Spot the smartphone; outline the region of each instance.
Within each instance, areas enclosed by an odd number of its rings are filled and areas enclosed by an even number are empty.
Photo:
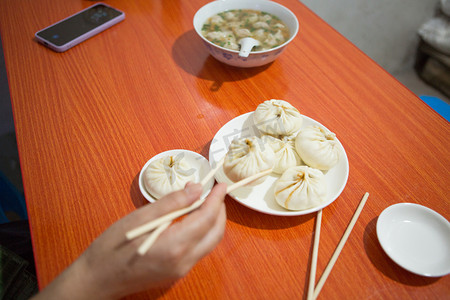
[[[125,19],[125,13],[110,6],[103,3],[98,3],[41,30],[35,34],[36,40],[53,50],[59,52],[63,52],[93,36],[118,23]]]

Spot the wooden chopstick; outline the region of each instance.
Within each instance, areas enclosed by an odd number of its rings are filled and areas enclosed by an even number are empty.
[[[217,162],[215,167],[211,169],[205,177],[201,180],[200,184],[201,184],[203,188],[214,175],[218,170],[224,163],[225,159],[225,155],[222,159]]]
[[[172,212],[150,222],[136,228],[126,233],[126,238],[129,240],[133,239],[152,230],[154,230],[146,240],[141,245],[138,249],[138,255],[145,255],[159,236],[171,223],[175,219],[194,210],[203,204],[206,198],[198,200],[188,207]],[[257,174],[255,174],[247,178],[233,184],[227,188],[227,193],[232,191],[261,177],[265,176],[271,173],[272,169],[269,169]],[[223,163],[225,159],[222,159],[215,168],[208,173],[202,181],[202,182],[208,182],[209,180],[220,167]]]
[[[245,185],[260,178],[270,174],[272,171],[272,169],[268,169],[266,170],[248,177],[233,184],[227,187],[227,191],[226,192],[227,194],[235,190],[236,189]]]
[[[307,300],[311,300],[314,299],[314,289],[316,274],[317,261],[318,255],[318,251],[320,238],[320,234],[322,215],[322,210],[319,210],[317,213],[315,230],[314,239],[313,250],[312,254],[311,265],[309,281],[308,289]]]
[[[125,237],[129,240],[131,240],[154,229],[167,222],[170,222],[179,217],[199,207],[202,203],[199,199],[188,207],[169,213],[156,219],[127,232]]]
[[[171,221],[198,208],[205,200],[204,198],[198,200],[189,206],[180,210],[174,211],[156,219],[127,232],[126,237],[129,241],[135,238],[152,230],[166,222]],[[227,188],[227,193],[232,191],[246,184],[270,173],[271,169],[259,173],[251,176],[247,178],[235,183],[231,185]]]
[[[144,255],[145,255],[159,236],[171,223],[171,221],[169,221],[164,223],[155,229],[150,235],[140,246],[137,251],[139,255],[143,256]]]
[[[323,273],[314,290],[314,296],[313,300],[317,298],[322,288],[332,269],[350,234],[363,208],[369,196],[369,192],[366,192],[362,199],[353,216],[336,249],[328,264]]]

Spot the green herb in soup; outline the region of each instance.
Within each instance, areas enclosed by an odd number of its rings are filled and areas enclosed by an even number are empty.
[[[254,10],[229,10],[218,14],[209,18],[202,28],[202,35],[214,44],[233,50],[239,50],[240,46],[239,43],[240,39],[247,37],[252,37],[260,42],[260,46],[254,47],[251,51],[261,51],[271,49],[280,45],[289,39],[289,29],[280,19],[273,15],[268,13]]]

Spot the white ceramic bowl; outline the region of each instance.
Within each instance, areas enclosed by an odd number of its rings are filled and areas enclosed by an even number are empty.
[[[204,43],[212,56],[218,60],[229,65],[240,67],[255,67],[264,65],[274,61],[297,34],[299,25],[296,16],[287,8],[275,2],[266,0],[217,0],[207,4],[198,10],[194,17],[193,24],[198,35],[203,39]],[[203,24],[212,16],[218,13],[234,9],[249,9],[267,12],[276,16],[282,20],[289,28],[290,32],[290,37],[286,42],[279,46],[266,51],[251,52],[248,57],[240,57],[238,50],[231,50],[217,45],[211,42],[201,35],[201,31]]]

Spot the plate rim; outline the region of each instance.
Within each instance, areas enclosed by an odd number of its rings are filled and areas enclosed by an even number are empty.
[[[342,150],[343,156],[341,156],[345,158],[345,167],[346,165],[344,182],[339,190],[335,198],[320,205],[309,209],[296,211],[292,210],[279,211],[273,210],[263,210],[248,204],[235,197],[231,194],[229,194],[231,198],[236,201],[242,205],[251,209],[258,212],[271,215],[282,216],[296,216],[305,215],[316,212],[330,205],[341,195],[347,184],[349,175],[349,163],[347,155],[345,149],[342,144],[338,138],[336,138],[340,145]],[[216,133],[213,138],[213,140],[216,139],[220,131],[229,126],[229,124],[237,119],[246,117],[245,121],[255,111],[251,111],[246,113],[239,115],[230,120],[221,127]],[[331,131],[321,123],[305,115],[301,114],[303,119],[304,118],[317,123],[325,129]],[[208,153],[210,165],[220,160],[212,160],[211,152],[212,144],[211,142]],[[217,182],[219,182],[216,176],[215,177]]]

